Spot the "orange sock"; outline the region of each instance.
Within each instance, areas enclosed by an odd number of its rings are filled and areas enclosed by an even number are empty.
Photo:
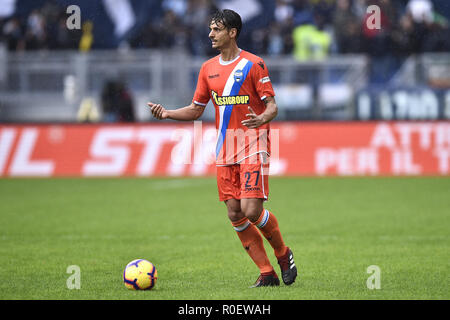
[[[231,222],[243,246],[251,258],[258,267],[260,269],[260,273],[267,273],[273,271],[273,268],[268,258],[264,247],[263,240],[260,234],[255,226],[246,218],[246,217],[236,222]]]
[[[256,225],[264,236],[269,242],[273,249],[276,257],[279,258],[286,254],[287,247],[286,246],[281,235],[281,234],[276,217],[267,209],[263,209],[262,213],[256,222],[253,223]]]

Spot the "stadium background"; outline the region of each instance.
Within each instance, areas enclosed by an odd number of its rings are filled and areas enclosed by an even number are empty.
[[[210,48],[207,24],[209,15],[217,8],[231,7],[244,14],[244,30],[239,40],[239,46],[265,58],[276,93],[280,111],[273,128],[278,129],[279,155],[273,158],[272,174],[287,175],[448,175],[450,156],[450,77],[450,45],[449,32],[450,7],[446,1],[413,0],[409,1],[316,0],[238,1],[177,0],[155,1],[77,1],[81,15],[81,29],[69,30],[66,23],[73,12],[65,12],[71,1],[7,1],[2,4],[0,24],[0,120],[3,124],[1,132],[0,174],[4,176],[125,175],[196,175],[213,174],[215,168],[204,154],[212,150],[209,122],[215,118],[211,102],[201,119],[203,123],[202,165],[191,165],[199,156],[194,149],[194,125],[176,124],[188,134],[175,138],[166,127],[156,126],[146,106],[146,101],[157,101],[171,108],[183,106],[191,101],[201,63],[215,54]],[[380,7],[380,29],[369,29],[367,21],[372,14],[366,10],[372,3]],[[135,123],[145,127],[103,127],[104,123]],[[79,149],[75,156],[63,148],[75,146]],[[97,123],[90,127],[72,125],[85,122]],[[168,161],[167,153],[179,160]],[[156,165],[148,165],[150,157]]]
[[[227,0],[96,0],[2,0],[0,4],[0,191],[0,299],[331,299],[448,299],[448,233],[450,153],[450,6],[448,0]],[[201,63],[213,55],[208,38],[208,17],[215,7],[234,9],[243,15],[244,29],[238,45],[265,58],[275,90],[279,113],[271,128],[277,140],[271,165],[271,198],[267,205],[276,213],[287,242],[296,249],[301,278],[293,287],[255,292],[242,289],[256,274],[235,237],[218,200],[212,158],[215,136],[211,103],[198,123],[184,123],[151,119],[146,102],[157,101],[172,109],[190,103]],[[124,289],[120,278],[125,264],[140,256],[156,264],[161,280],[149,295],[132,295]],[[81,290],[67,290],[66,266],[78,264],[82,271]],[[382,269],[382,290],[368,290],[366,268],[374,263]],[[68,30],[66,8],[74,3],[81,8],[81,30]],[[367,29],[367,6],[374,4],[381,8],[381,30]],[[230,266],[243,266],[243,271],[230,273]]]

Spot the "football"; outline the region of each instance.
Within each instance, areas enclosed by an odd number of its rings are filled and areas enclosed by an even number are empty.
[[[150,262],[146,260],[142,259],[136,259],[127,264],[124,270],[123,275],[123,280],[126,287],[131,290],[150,290],[155,286],[157,278],[157,271],[155,266]]]

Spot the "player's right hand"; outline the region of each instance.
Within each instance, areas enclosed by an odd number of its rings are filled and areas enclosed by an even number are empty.
[[[149,103],[147,104],[150,108],[152,114],[155,118],[160,120],[167,119],[168,117],[168,113],[166,109],[160,104],[156,104],[151,102],[147,102]]]

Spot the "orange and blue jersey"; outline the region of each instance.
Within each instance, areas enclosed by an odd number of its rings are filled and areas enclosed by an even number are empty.
[[[193,101],[197,105],[206,106],[211,98],[215,109],[217,135],[216,152],[216,165],[229,165],[237,163],[255,154],[262,152],[270,154],[270,127],[268,123],[256,129],[249,129],[240,122],[248,118],[249,106],[259,115],[264,112],[266,107],[264,101],[266,97],[275,96],[267,68],[262,58],[241,49],[239,56],[231,61],[223,61],[219,55],[205,62],[201,68]]]

